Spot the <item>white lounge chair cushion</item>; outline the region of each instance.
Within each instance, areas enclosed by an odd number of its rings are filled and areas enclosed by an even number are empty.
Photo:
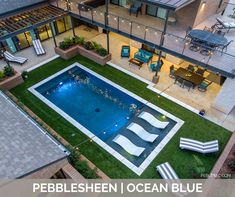
[[[114,142],[118,144],[125,150],[130,154],[136,156],[140,156],[145,149],[145,148],[137,146],[134,144],[128,139],[124,136],[119,134],[119,135],[116,136],[113,140]]]
[[[22,64],[27,61],[27,58],[22,57],[18,57],[13,55],[7,51],[4,52],[4,57],[5,57],[7,61],[14,62],[16,62]]]
[[[206,142],[204,143],[199,141],[186,138],[180,138],[180,148],[194,151],[205,154],[207,153],[211,153],[216,152],[219,150],[219,145],[218,140],[210,141],[211,142]]]
[[[159,172],[163,179],[171,179],[169,180],[179,179],[177,175],[173,169],[168,162],[161,164],[156,167],[157,171]]]
[[[161,121],[156,118],[151,114],[147,112],[142,112],[138,117],[142,119],[143,119],[149,123],[153,126],[160,129],[165,129],[166,127],[169,123],[170,122],[165,122]]]
[[[126,128],[131,131],[137,135],[142,139],[149,142],[153,142],[158,136],[159,135],[153,134],[152,134],[148,132],[142,127],[139,125],[135,123],[132,123]]]
[[[34,40],[32,41],[33,43],[34,48],[37,54],[37,55],[41,55],[46,53],[43,47],[42,46],[42,45],[39,39]]]

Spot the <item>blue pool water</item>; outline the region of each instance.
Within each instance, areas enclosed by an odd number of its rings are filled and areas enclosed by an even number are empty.
[[[175,126],[176,122],[167,117],[164,117],[170,124],[163,130],[158,129],[141,119],[137,115],[143,111],[146,111],[154,115],[155,117],[162,118],[162,114],[118,89],[95,76],[89,72],[77,66],[75,66],[70,69],[55,77],[35,89],[35,90],[52,103],[71,117],[81,125],[87,129],[100,139],[138,167],[165,137],[171,130]],[[133,143],[138,146],[146,148],[145,150],[138,158],[129,154],[121,147],[112,140],[119,134],[123,135],[126,137]],[[159,137],[152,143],[146,142],[133,133],[126,129],[126,128],[132,121],[140,125],[150,133],[157,134]]]
[[[75,67],[41,86],[36,89],[39,92],[50,101],[68,114],[82,125],[83,125],[94,134],[104,141],[108,139],[127,123],[133,116],[135,111],[142,108],[143,104],[131,97],[92,75],[78,67]],[[80,76],[78,81],[73,75]]]

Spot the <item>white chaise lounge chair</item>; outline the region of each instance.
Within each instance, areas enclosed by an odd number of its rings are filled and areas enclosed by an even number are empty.
[[[119,135],[116,136],[113,140],[113,141],[119,145],[130,154],[136,156],[140,156],[145,149],[146,148],[140,147],[139,147],[134,144],[128,139],[124,136],[119,134]]]
[[[198,141],[186,138],[180,138],[180,148],[183,149],[189,150],[197,152],[204,154],[211,153],[219,151],[219,145],[218,140],[211,141],[203,143],[203,142]]]
[[[217,28],[222,29],[227,29],[228,33],[231,29],[235,29],[235,22],[227,22],[223,20],[220,18],[216,18],[217,22],[215,25]]]
[[[156,167],[157,170],[163,179],[175,180],[179,179],[177,175],[173,169],[168,162],[161,164]]]
[[[6,61],[10,62],[14,62],[22,65],[23,64],[29,59],[22,57],[18,57],[11,54],[10,52],[6,51],[4,53],[4,57]]]
[[[31,41],[33,42],[33,46],[37,55],[42,55],[46,53],[42,45],[40,40],[38,39]]]
[[[148,132],[142,127],[139,125],[135,123],[132,123],[126,128],[131,131],[137,135],[142,139],[148,142],[152,142],[156,140],[155,139],[159,136],[158,135],[154,134],[152,134]]]
[[[138,117],[142,119],[143,119],[149,123],[153,126],[157,128],[162,129],[166,128],[166,126],[170,123],[168,122],[163,122],[154,117],[153,115],[147,112],[142,112]]]

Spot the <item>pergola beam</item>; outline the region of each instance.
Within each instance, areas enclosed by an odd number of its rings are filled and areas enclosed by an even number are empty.
[[[29,10],[25,11],[22,13],[15,15],[16,16],[7,17],[0,19],[0,27],[1,31],[0,40],[3,40],[12,36],[14,36],[25,31],[27,31],[33,28],[34,29],[37,27],[57,19],[57,18],[61,18],[65,16],[67,13],[66,11],[59,9],[51,5],[43,5],[42,7],[38,7],[29,11]],[[7,34],[2,33],[5,29],[7,32]]]

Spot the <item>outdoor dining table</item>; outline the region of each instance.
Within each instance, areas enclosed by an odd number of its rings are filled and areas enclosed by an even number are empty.
[[[206,44],[214,46],[223,46],[227,44],[228,42],[228,40],[224,37],[220,35],[213,33],[210,32],[205,30],[195,29],[193,30],[192,30],[188,32],[188,36],[192,38],[193,39],[199,40],[206,43]]]
[[[202,83],[202,82],[205,78],[202,76],[198,74],[191,72],[184,68],[181,67],[177,69],[174,74],[177,79],[178,77],[193,84],[193,88],[194,88]]]

